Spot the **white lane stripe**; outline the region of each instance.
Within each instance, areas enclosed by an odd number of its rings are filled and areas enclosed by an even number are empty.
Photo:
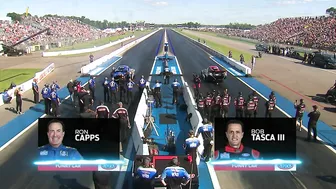
[[[38,121],[38,119],[36,120],[31,124],[23,130],[10,140],[2,146],[0,148],[0,152],[10,145],[13,142],[22,135],[35,125]],[[123,57],[121,57],[118,59],[113,63],[104,69],[99,73],[97,74],[99,75],[109,68],[111,66],[118,62]],[[64,98],[64,99],[61,103],[68,99],[69,97],[70,99],[70,95],[68,95],[68,96]],[[46,115],[47,114],[43,114],[40,118],[44,118]],[[82,85],[83,86],[85,86],[89,83],[87,82]]]

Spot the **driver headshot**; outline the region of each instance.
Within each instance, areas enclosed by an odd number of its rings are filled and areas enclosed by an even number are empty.
[[[48,124],[48,130],[47,134],[49,142],[49,144],[42,146],[38,148],[38,160],[41,161],[64,160],[82,160],[83,158],[79,152],[74,148],[65,146],[62,144],[65,133],[64,129],[65,127],[63,122],[58,120],[53,119],[55,120],[51,120]]]
[[[242,140],[244,135],[244,127],[242,122],[238,120],[231,120],[227,123],[226,130],[226,136],[228,140],[228,144],[225,147],[215,151],[214,155],[214,159],[219,160],[234,160],[232,159],[241,160],[245,160],[262,159],[260,155],[260,152],[251,148],[247,147],[242,144]]]

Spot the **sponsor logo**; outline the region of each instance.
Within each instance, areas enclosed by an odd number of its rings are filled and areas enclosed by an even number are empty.
[[[40,152],[40,155],[43,156],[48,155],[48,151],[46,150],[44,150]]]
[[[107,170],[112,170],[118,167],[117,166],[116,164],[104,164],[106,165],[101,165],[101,168]]]
[[[68,152],[66,151],[60,151],[60,156],[68,156]]]
[[[243,153],[242,155],[243,157],[247,157],[251,155],[247,153]]]
[[[225,152],[224,153],[220,153],[220,159],[230,159],[230,154]]]
[[[295,166],[292,164],[278,164],[277,167],[282,170],[288,170],[293,168]]]

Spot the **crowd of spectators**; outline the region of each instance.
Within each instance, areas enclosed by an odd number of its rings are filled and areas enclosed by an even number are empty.
[[[272,23],[258,26],[254,29],[250,30],[234,29],[230,29],[226,28],[216,29],[216,31],[223,34],[228,36],[232,36],[248,38],[270,43],[280,43],[285,44],[296,45],[313,48],[329,50],[336,50],[336,18],[327,16],[321,16],[319,17],[307,17],[285,18],[279,19]]]
[[[12,45],[19,41],[36,33],[46,28],[50,28],[50,33],[44,32],[44,33],[33,38],[26,42],[27,45],[36,45],[40,44],[44,45],[52,43],[57,43],[62,41],[69,40],[73,43],[81,41],[93,40],[98,38],[105,37],[107,34],[98,29],[83,23],[79,21],[63,17],[64,18],[56,17],[45,17],[29,16],[27,17],[22,17],[22,21],[11,22],[13,21],[6,21],[0,20],[0,41],[2,41],[8,45]]]

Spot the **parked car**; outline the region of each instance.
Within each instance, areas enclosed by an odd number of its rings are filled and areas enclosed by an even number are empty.
[[[330,68],[336,68],[336,59],[335,55],[330,54],[322,52],[316,52],[312,61],[312,62],[315,66],[325,68],[325,69]]]

